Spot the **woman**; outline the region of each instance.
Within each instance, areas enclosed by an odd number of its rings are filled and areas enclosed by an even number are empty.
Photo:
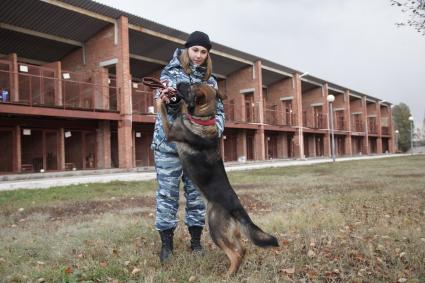
[[[158,186],[156,196],[156,218],[155,227],[159,232],[162,243],[160,258],[161,263],[171,256],[173,249],[173,237],[178,221],[176,216],[178,209],[180,177],[184,185],[184,193],[186,200],[185,222],[191,236],[191,249],[195,252],[203,251],[200,240],[205,221],[205,204],[199,192],[191,181],[183,174],[175,143],[167,141],[163,129],[159,112],[156,119],[152,145],[154,152]],[[173,122],[177,113],[179,101],[175,97],[169,98],[167,93],[176,89],[177,84],[181,82],[187,82],[191,84],[200,83],[206,83],[217,89],[217,82],[212,75],[212,64],[209,52],[211,48],[211,43],[207,34],[196,30],[188,38],[185,44],[185,49],[177,49],[174,53],[173,58],[161,73],[160,80],[168,87],[157,93],[155,99],[161,99],[167,103],[168,121]],[[220,137],[224,129],[224,110],[222,101],[217,97],[216,126]]]

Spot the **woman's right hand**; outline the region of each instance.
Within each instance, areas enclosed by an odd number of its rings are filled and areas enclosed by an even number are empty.
[[[173,97],[176,90],[172,87],[169,87],[169,86],[163,89],[162,89],[159,97],[161,100],[167,104],[170,103],[171,96],[172,97]]]

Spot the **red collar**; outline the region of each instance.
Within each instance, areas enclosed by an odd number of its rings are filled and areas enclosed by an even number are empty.
[[[186,114],[186,116],[191,122],[204,126],[208,126],[215,125],[215,117],[212,117],[206,120],[204,119],[195,118],[191,115],[190,114]]]

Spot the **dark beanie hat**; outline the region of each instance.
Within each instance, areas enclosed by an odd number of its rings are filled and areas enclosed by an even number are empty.
[[[185,47],[188,48],[198,45],[204,47],[209,51],[211,48],[212,47],[211,44],[209,37],[206,33],[200,31],[196,31],[192,33],[191,33],[188,38],[185,44]]]

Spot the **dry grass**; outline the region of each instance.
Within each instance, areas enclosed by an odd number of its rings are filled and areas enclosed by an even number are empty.
[[[40,190],[6,192],[0,193],[0,282],[138,282],[247,282],[425,282],[425,156],[408,157],[259,170],[246,172],[231,172],[230,179],[243,202],[258,225],[277,236],[281,246],[271,250],[262,250],[247,243],[248,253],[239,273],[231,278],[222,277],[227,267],[226,256],[211,243],[208,235],[202,238],[207,251],[205,256],[193,256],[188,249],[189,236],[183,224],[178,227],[175,238],[175,256],[171,263],[161,267],[158,258],[159,238],[154,228],[154,182],[77,186]],[[180,209],[181,220],[184,211]]]

